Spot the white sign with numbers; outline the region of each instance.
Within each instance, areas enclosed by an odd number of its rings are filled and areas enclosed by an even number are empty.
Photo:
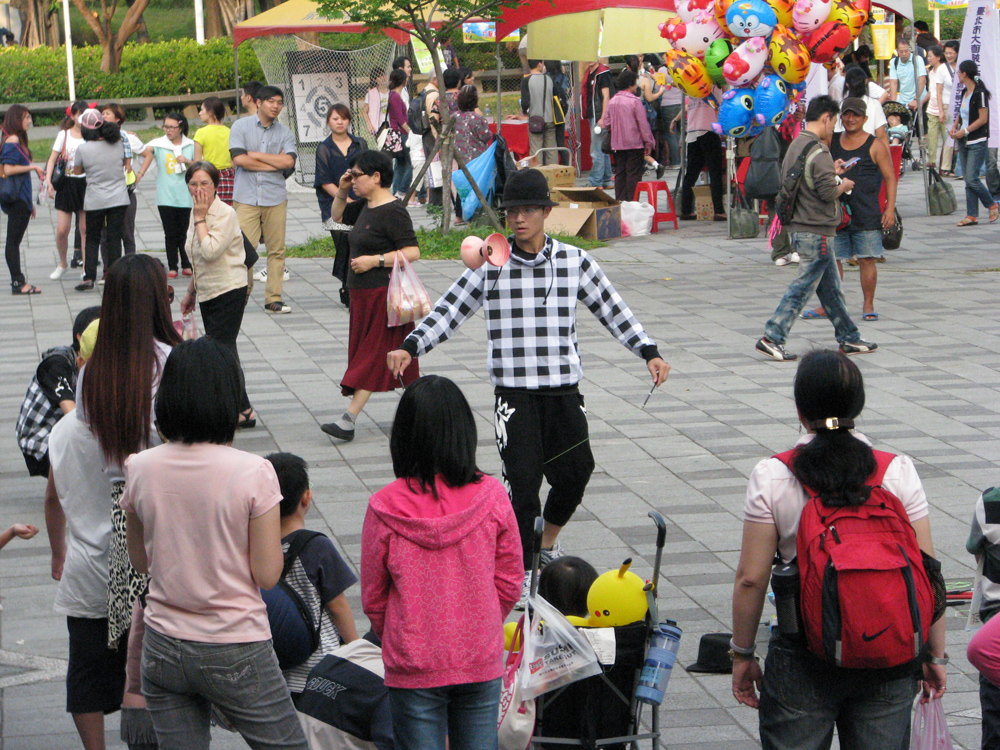
[[[295,116],[299,142],[321,142],[329,133],[324,117],[333,103],[342,103],[350,107],[349,90],[349,80],[347,72],[328,72],[330,73],[296,74],[291,75],[293,91]]]

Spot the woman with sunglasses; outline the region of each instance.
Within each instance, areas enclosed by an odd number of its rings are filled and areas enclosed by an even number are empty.
[[[406,207],[392,195],[393,168],[389,157],[383,152],[368,149],[357,154],[351,159],[351,167],[342,175],[331,209],[331,219],[354,227],[349,234],[350,256],[347,284],[350,294],[350,321],[347,370],[341,382],[343,396],[352,398],[346,412],[335,422],[322,425],[321,430],[345,443],[354,439],[356,421],[372,393],[394,390],[398,383],[386,366],[386,354],[398,348],[414,327],[412,323],[389,328],[387,312],[387,290],[397,252],[413,263],[421,257],[412,223]],[[360,200],[346,203],[352,188]],[[407,374],[410,382],[420,376],[415,369]]]
[[[143,165],[136,177],[136,186],[154,161],[157,165],[156,200],[164,231],[169,278],[177,278],[179,261],[183,276],[192,276],[191,263],[185,251],[185,244],[193,203],[184,178],[187,167],[193,160],[195,149],[194,141],[187,137],[189,128],[187,119],[181,113],[170,113],[165,117],[163,127],[164,135],[149,142],[146,146]]]

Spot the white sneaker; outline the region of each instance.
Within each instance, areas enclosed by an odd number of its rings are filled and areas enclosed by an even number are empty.
[[[532,571],[525,571],[522,587],[521,597],[518,602],[514,607],[515,611],[525,611],[527,601],[530,595]]]
[[[789,256],[781,256],[774,261],[774,264],[779,267],[787,265],[791,262]]]
[[[540,568],[543,568],[553,561],[565,556],[564,550],[560,543],[556,541],[551,548],[545,549],[544,547],[540,552]]]
[[[54,271],[49,276],[50,280],[59,280],[64,274],[68,270],[68,266],[61,266],[57,265]]]
[[[800,257],[798,253],[793,251],[789,256],[789,262],[796,264],[800,262]]]
[[[254,279],[262,282],[266,282],[268,276],[266,268],[264,268],[254,274]],[[283,274],[283,280],[288,281],[290,277],[289,273],[286,269]]]

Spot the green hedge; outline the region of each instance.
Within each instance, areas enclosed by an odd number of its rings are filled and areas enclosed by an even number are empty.
[[[100,70],[102,48],[95,46],[73,49],[77,96],[81,98],[139,98],[225,90],[234,86],[234,52],[231,39],[219,38],[199,45],[193,40],[177,40],[169,42],[145,44],[128,44],[124,50],[120,74],[107,75]],[[66,99],[68,90],[65,49],[8,47],[0,50],[0,101],[13,102],[55,101]],[[240,75],[242,80],[263,80],[263,73],[250,45],[242,45],[240,52]]]

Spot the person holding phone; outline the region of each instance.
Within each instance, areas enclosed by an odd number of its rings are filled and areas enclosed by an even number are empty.
[[[895,206],[898,181],[889,150],[881,140],[865,131],[866,103],[863,99],[850,97],[841,104],[841,121],[845,131],[832,134],[830,153],[834,160],[843,160],[842,175],[854,182],[853,189],[840,199],[850,210],[850,223],[837,231],[834,243],[839,275],[843,278],[842,264],[846,261],[859,266],[863,299],[863,321],[876,322],[879,318],[874,308],[874,298],[877,281],[877,263],[883,255],[882,230],[891,228],[895,222]],[[802,314],[803,319],[825,317],[825,310],[821,307]],[[879,198],[884,180],[886,187],[886,204],[881,208]]]

